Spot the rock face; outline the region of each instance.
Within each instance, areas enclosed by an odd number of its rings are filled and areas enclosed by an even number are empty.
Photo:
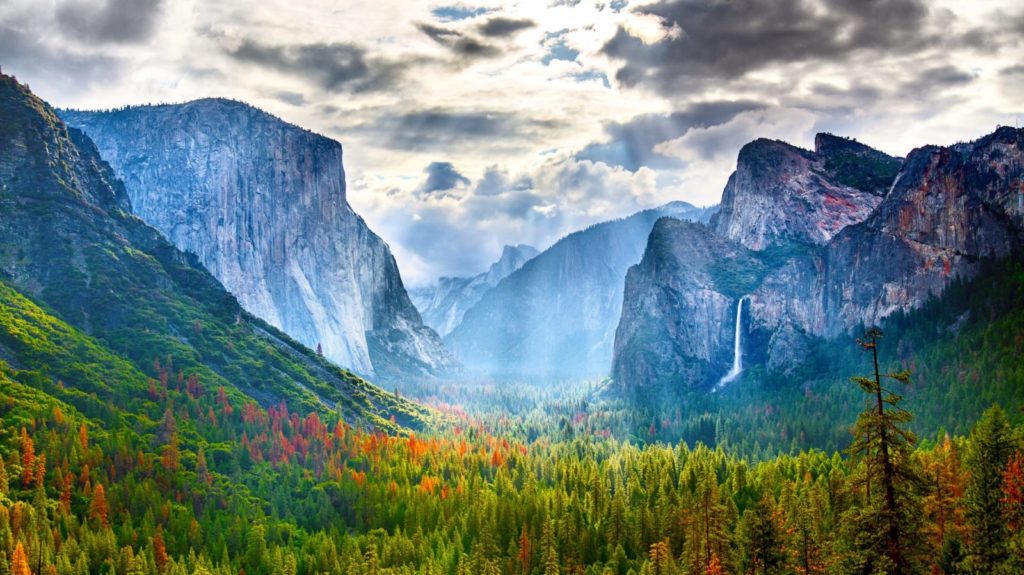
[[[62,112],[65,121],[89,134],[126,186],[135,213],[166,236],[178,248],[193,253],[250,311],[309,347],[321,347],[326,358],[360,373],[383,377],[440,374],[455,367],[437,335],[425,325],[407,295],[394,259],[386,243],[373,233],[347,203],[341,145],[241,103],[217,98],[176,105],[144,106],[109,112]]]
[[[971,276],[982,258],[1018,254],[1024,245],[1024,130],[1003,128],[975,142],[946,148],[930,146],[912,151],[892,181],[884,183],[893,159],[848,140],[819,134],[814,154],[763,139],[743,147],[737,169],[724,192],[722,211],[712,219],[710,228],[657,225],[642,262],[627,274],[626,303],[617,334],[613,372],[621,389],[661,386],[675,389],[706,386],[728,369],[727,357],[733,346],[725,331],[733,328],[736,299],[750,293],[749,311],[742,326],[746,364],[762,363],[771,371],[785,371],[799,364],[812,337],[834,337],[861,325],[878,324],[895,311],[916,308],[931,294],[937,294],[957,276]],[[714,262],[730,256],[743,263],[728,269]],[[726,329],[708,322],[723,321]]]
[[[928,146],[911,151],[888,196],[868,220],[839,234],[828,247],[824,287],[826,322],[824,333],[831,336],[859,323],[874,324],[895,311],[916,307],[929,293],[938,294],[956,275],[971,276],[981,258],[1009,256],[1021,248],[1024,218],[1024,131],[1005,127],[974,142],[950,147]]]
[[[479,302],[485,293],[496,286],[503,279],[521,267],[540,252],[531,246],[521,244],[516,246],[504,246],[500,259],[491,265],[487,271],[472,277],[441,277],[435,284],[409,291],[410,297],[420,312],[424,322],[443,337],[449,334],[461,321],[466,311]]]
[[[826,134],[816,136],[814,153],[779,141],[759,139],[744,146],[740,151],[736,170],[730,177],[724,191],[720,211],[712,218],[711,227],[719,234],[758,251],[787,241],[823,245],[844,227],[864,220],[879,203],[900,166],[900,161],[853,141]]]
[[[71,327],[94,338],[90,344],[135,365],[138,372],[153,375],[154,358],[198,379],[208,392],[222,386],[233,394],[241,393],[267,406],[286,402],[296,410],[341,411],[352,422],[394,428],[389,416],[394,415],[398,425],[421,426],[428,412],[376,387],[330,363],[247,312],[194,257],[175,248],[159,232],[130,213],[130,195],[84,132],[66,126],[51,108],[13,78],[0,74],[0,282],[31,298]],[[106,385],[96,386],[93,365],[52,366],[63,371],[69,398],[81,400],[86,412],[108,399]],[[39,355],[37,350],[9,347],[13,338],[0,338],[0,357],[16,357],[20,354]],[[143,413],[152,400],[143,392],[133,413]],[[117,372],[108,386],[122,385]],[[80,357],[77,350],[67,350],[69,357]],[[90,377],[77,377],[76,372],[89,372]]]
[[[634,388],[665,387],[680,379],[697,384],[710,384],[728,370],[731,363],[734,319],[737,302],[747,284],[756,283],[763,266],[752,252],[740,244],[713,233],[702,224],[663,218],[657,221],[651,233],[641,262],[629,269],[626,277],[622,318],[615,333],[613,377],[619,386],[632,383]],[[735,286],[721,280],[729,273],[740,281]]]
[[[460,361],[469,368],[495,377],[526,378],[548,381],[607,375],[611,364],[614,335],[623,304],[623,281],[628,267],[640,261],[654,222],[664,216],[705,221],[712,211],[677,202],[655,209],[643,211],[624,219],[602,223],[569,235],[529,261],[485,294],[478,303],[466,312],[462,322],[444,339]]]

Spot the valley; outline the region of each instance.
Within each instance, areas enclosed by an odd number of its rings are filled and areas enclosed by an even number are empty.
[[[507,244],[490,268],[407,289],[391,247],[350,206],[341,144],[237,101],[217,99],[99,111],[55,110],[12,76],[0,76],[0,575],[296,575],[300,574],[711,575],[730,573],[1015,573],[1024,566],[1024,258],[1024,130],[1002,127],[969,143],[917,148],[901,159],[833,134],[818,133],[814,151],[760,138],[743,146],[718,206],[675,201],[571,232],[543,248]]]

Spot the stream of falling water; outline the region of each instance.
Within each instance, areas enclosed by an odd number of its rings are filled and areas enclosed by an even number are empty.
[[[720,389],[737,378],[743,369],[742,364],[742,345],[741,336],[742,316],[743,302],[750,297],[745,295],[738,299],[736,314],[734,338],[734,355],[732,367],[715,386],[715,390]]]

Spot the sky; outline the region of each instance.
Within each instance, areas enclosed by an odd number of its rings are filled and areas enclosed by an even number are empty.
[[[530,244],[542,249],[575,229],[676,200],[702,205],[716,204],[742,144],[759,137],[781,139],[808,148],[821,130],[852,137],[896,156],[916,147],[975,139],[999,126],[1024,122],[1024,9],[1018,1],[884,0],[573,0],[433,2],[410,0],[264,0],[257,2],[182,0],[1,0],[0,5],[0,66],[55,106],[91,109],[219,96],[246,101],[289,121],[341,141],[344,147],[349,202],[392,247],[407,285],[423,285],[442,275],[470,275],[485,270],[507,244]]]

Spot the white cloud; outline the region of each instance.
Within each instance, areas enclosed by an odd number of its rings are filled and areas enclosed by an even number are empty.
[[[407,0],[216,2],[167,0],[130,4],[152,10],[120,15],[121,0],[8,0],[0,4],[0,64],[58,107],[102,108],[156,101],[171,102],[218,95],[247,101],[292,122],[339,139],[344,145],[351,203],[393,247],[406,278],[418,283],[439,275],[482,271],[506,242],[545,245],[581,226],[677,199],[704,205],[716,202],[741,145],[756,137],[781,138],[807,147],[818,129],[842,133],[901,156],[915,146],[974,138],[1024,115],[1023,30],[1015,2],[964,3],[946,0],[930,3],[920,29],[884,39],[906,49],[814,57],[812,45],[786,60],[778,50],[755,64],[706,53],[708,66],[721,64],[733,72],[725,77],[699,78],[664,90],[631,76],[629,86],[616,77],[625,62],[606,53],[609,40],[619,36],[623,54],[657,66],[660,50],[694,33],[685,22],[667,22],[644,12],[660,2],[634,0],[618,11],[606,0],[553,3],[547,0],[451,2],[477,11],[465,19],[438,18],[431,12],[444,4]],[[658,145],[655,150],[680,161],[674,165],[641,165],[634,171],[572,158],[591,143],[607,143],[609,126],[639,117],[691,110],[697,103],[743,101],[759,107],[708,128],[698,121],[678,137]],[[425,166],[448,162],[469,182],[459,181],[458,193],[422,194]],[[486,57],[467,57],[422,32],[427,23],[485,47]],[[496,17],[525,23],[506,34],[484,34],[484,22]],[[732,31],[749,52],[760,40],[742,36],[742,27]],[[560,59],[545,58],[559,42]],[[117,22],[128,22],[132,30],[114,29]],[[762,7],[788,0],[758,0]],[[331,58],[352,58],[346,68]],[[363,63],[373,68],[358,77]]]

